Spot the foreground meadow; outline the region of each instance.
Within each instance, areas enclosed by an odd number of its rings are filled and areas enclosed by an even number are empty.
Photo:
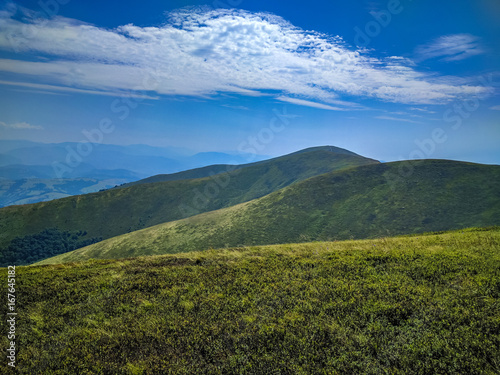
[[[500,372],[500,227],[404,237],[338,242],[325,242],[227,249],[120,260],[99,260],[59,265],[16,267],[17,352],[17,372],[21,374],[198,374],[342,374],[355,373],[378,374],[492,374]],[[5,296],[7,269],[1,270]],[[8,307],[5,302],[1,307],[4,317]],[[3,333],[2,344],[7,346],[7,337]],[[8,329],[3,319],[2,333]]]

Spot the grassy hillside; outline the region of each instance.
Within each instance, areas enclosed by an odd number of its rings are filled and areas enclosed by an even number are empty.
[[[230,249],[116,261],[109,260],[48,266],[17,267],[18,357],[18,373],[83,374],[223,374],[498,374],[500,370],[500,234],[499,228],[487,231],[468,230],[443,234],[358,241],[316,243]],[[5,333],[7,323],[2,319],[1,328]],[[6,303],[0,305],[2,314],[6,313]]]
[[[500,166],[491,166],[449,161],[429,160],[416,165],[412,175],[404,179],[395,177],[405,162],[371,165],[321,175],[291,186],[256,200],[221,210],[203,214],[183,220],[167,223],[114,238],[46,260],[45,263],[60,263],[96,258],[120,258],[134,256],[182,252],[229,246],[274,244],[318,240],[337,240],[355,238],[370,238],[383,236],[455,229],[474,226],[500,225]]]
[[[359,156],[334,152],[322,148],[286,156],[259,163],[228,173],[223,173],[216,176],[196,179],[143,184],[131,187],[72,197],[29,205],[0,208],[0,247],[4,247],[14,238],[38,233],[48,228],[56,228],[62,231],[86,231],[89,237],[100,237],[107,238],[165,222],[233,205],[263,196],[298,181],[330,171],[379,162]]]

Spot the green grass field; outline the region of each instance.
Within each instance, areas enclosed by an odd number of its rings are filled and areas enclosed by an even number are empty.
[[[228,249],[116,260],[102,260],[56,265],[17,267],[18,374],[359,374],[498,374],[500,370],[500,227],[435,234],[340,242],[323,242]],[[6,332],[6,323],[3,319],[1,332]],[[6,302],[0,308],[6,314]]]

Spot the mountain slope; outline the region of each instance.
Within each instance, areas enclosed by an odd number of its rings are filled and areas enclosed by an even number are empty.
[[[120,189],[113,189],[101,192],[23,206],[11,206],[0,209],[0,247],[4,247],[15,237],[35,234],[49,228],[56,228],[62,231],[86,231],[88,238],[99,237],[108,238],[139,229],[205,212],[227,207],[260,197],[301,180],[330,171],[379,162],[356,155],[349,155],[321,149],[289,155],[254,164],[231,172],[221,173],[215,176],[195,179],[142,184]]]
[[[83,260],[91,258],[115,258],[190,251],[229,246],[274,244],[320,240],[336,240],[354,238],[366,238],[500,224],[500,167],[442,160],[427,160],[415,164],[412,175],[403,179],[398,173],[406,162],[371,165],[324,174],[290,186],[261,198],[232,207],[199,215],[183,220],[167,223],[107,240],[45,261],[45,263],[57,263]]]

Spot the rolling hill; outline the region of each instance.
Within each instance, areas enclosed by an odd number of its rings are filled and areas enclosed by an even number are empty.
[[[46,260],[41,263],[59,263],[77,261],[93,258],[119,258],[191,251],[233,246],[276,244],[317,240],[340,240],[352,238],[369,238],[393,235],[447,230],[476,226],[500,225],[500,166],[493,166],[442,160],[427,160],[413,163],[413,171],[410,176],[402,178],[400,172],[407,162],[367,165],[342,171],[330,172],[287,187],[256,200],[181,220],[166,223],[113,238]]]
[[[177,180],[152,183],[144,183],[128,187],[23,206],[11,206],[0,209],[0,247],[6,247],[13,238],[36,234],[48,228],[55,228],[61,231],[85,231],[87,238],[108,238],[147,227],[234,205],[261,197],[299,181],[328,172],[368,164],[378,164],[379,162],[337,148],[323,147],[304,151],[269,160],[248,165],[244,167],[210,176],[214,173],[221,172],[216,167],[203,169],[201,175],[210,177],[191,179],[178,179],[187,176],[193,177],[191,171],[177,176]]]

